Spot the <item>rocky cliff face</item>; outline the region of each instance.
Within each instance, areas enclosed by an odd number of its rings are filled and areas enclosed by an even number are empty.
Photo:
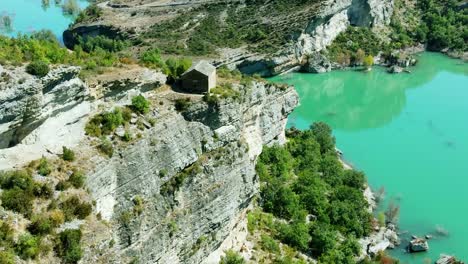
[[[259,155],[264,144],[280,143],[284,141],[284,128],[287,116],[298,103],[298,96],[292,88],[280,89],[272,85],[260,83],[256,83],[244,90],[240,100],[229,99],[217,105],[210,105],[203,102],[195,103],[182,115],[173,111],[161,112],[154,126],[138,141],[118,151],[111,160],[97,160],[96,169],[88,176],[90,189],[96,200],[96,209],[104,218],[115,221],[115,236],[122,258],[138,257],[140,263],[200,263],[213,251],[218,248],[237,223],[238,217],[249,205],[252,199],[258,191],[258,182],[255,171],[255,158]],[[121,217],[134,210],[136,196],[144,201],[144,208],[140,214],[123,221]],[[111,261],[117,263],[118,259]]]
[[[170,91],[153,90],[165,81],[162,74],[145,69],[135,71],[129,70],[131,77],[120,74],[109,79],[103,77],[89,87],[78,78],[79,68],[71,67],[57,67],[46,77],[39,79],[26,74],[23,68],[2,69],[3,82],[0,100],[2,147],[0,151],[0,169],[8,169],[25,164],[46,154],[51,155],[59,154],[62,146],[71,146],[78,154],[81,168],[87,171],[87,186],[95,202],[95,213],[109,222],[106,228],[90,219],[82,227],[85,235],[83,263],[127,263],[135,259],[142,263],[218,263],[219,255],[208,257],[211,253],[220,247],[236,226],[244,220],[243,215],[258,191],[258,182],[255,171],[255,161],[264,144],[284,143],[284,133],[287,117],[298,103],[298,96],[293,88],[252,81],[250,85],[233,85],[241,96],[221,100],[216,103],[204,103],[200,96],[192,95],[193,104],[181,114],[173,106],[173,99],[188,96]],[[150,114],[157,122],[139,133],[132,142],[116,144],[114,156],[110,159],[97,153],[93,140],[84,135],[84,125],[91,115],[104,106],[110,108],[117,104],[127,104],[131,94],[143,93],[148,97],[160,102]]]
[[[329,0],[324,3],[318,15],[314,16],[295,42],[289,46],[270,57],[261,58],[257,57],[248,58],[236,65],[241,71],[249,73],[260,73],[267,76],[276,75],[289,70],[296,69],[307,63],[309,57],[320,57],[319,52],[325,49],[329,46],[338,35],[346,30],[348,26],[383,27],[389,24],[393,13],[393,0]],[[323,70],[313,70],[320,73]]]
[[[22,160],[39,158],[45,151],[54,152],[60,150],[62,146],[58,142],[65,145],[73,145],[80,136],[73,132],[84,122],[83,117],[90,113],[89,92],[86,86],[78,77],[80,69],[76,67],[59,67],[52,69],[46,77],[40,79],[26,73],[23,67],[0,67],[0,74],[2,78],[0,86],[0,170],[19,164]]]
[[[301,8],[294,8],[294,3],[282,8],[290,11],[273,15],[261,8],[276,8],[271,3],[278,1],[256,2],[258,11],[263,10],[262,19],[256,22],[261,26],[275,29],[272,35],[287,31],[287,38],[282,44],[262,53],[255,52],[243,45],[234,49],[228,44],[224,45],[217,43],[209,45],[220,45],[218,50],[219,56],[214,56],[213,61],[219,65],[223,64],[232,68],[236,67],[245,73],[256,73],[265,76],[274,75],[298,68],[304,65],[309,57],[315,55],[332,43],[334,39],[350,25],[366,27],[380,28],[389,24],[394,8],[394,0],[303,0]],[[99,4],[104,13],[101,17],[77,24],[64,33],[64,37],[66,44],[71,47],[75,44],[78,36],[93,36],[100,34],[113,38],[121,36],[125,39],[146,40],[147,44],[154,43],[164,43],[164,38],[173,31],[180,33],[179,39],[195,31],[202,17],[211,16],[221,24],[226,24],[231,12],[235,12],[236,8],[240,10],[246,6],[242,1],[223,1],[223,4],[205,0],[193,1],[177,1],[150,0],[143,2],[126,0],[119,2],[124,4],[115,5],[112,1]],[[151,33],[153,29],[158,27],[160,23],[166,23],[167,30],[156,37]],[[250,14],[251,10],[246,10],[249,15],[255,17],[256,13]],[[189,13],[195,9],[200,13]],[[181,46],[188,46],[183,40]],[[205,13],[204,9],[213,11]],[[183,20],[195,16],[190,20]],[[210,32],[205,34],[214,34]]]

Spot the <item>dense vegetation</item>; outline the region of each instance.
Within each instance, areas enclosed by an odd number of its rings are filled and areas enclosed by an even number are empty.
[[[359,65],[363,63],[364,54],[368,54],[374,56],[382,51],[387,59],[391,59],[391,53],[395,50],[412,46],[421,43],[427,44],[428,49],[434,51],[441,51],[445,49],[456,51],[468,51],[468,29],[466,26],[468,18],[468,10],[465,8],[459,8],[459,1],[453,0],[421,0],[417,2],[416,11],[417,15],[411,13],[411,16],[419,16],[417,26],[407,21],[399,21],[405,19],[394,15],[392,18],[390,25],[391,32],[389,36],[389,40],[385,41],[375,33],[368,28],[358,27],[349,27],[348,30],[338,36],[330,47],[328,47],[327,51],[331,59],[343,65]],[[406,9],[402,2],[396,1],[397,9]],[[400,16],[410,15],[406,13]]]
[[[326,49],[331,59],[343,65],[362,65],[365,61],[366,57],[376,55],[381,51],[389,51],[392,49],[377,37],[369,28],[357,27],[349,27],[344,33],[339,34],[332,44]]]
[[[90,72],[94,72],[98,71],[103,67],[115,66],[119,64],[119,56],[111,49],[106,46],[108,43],[104,38],[98,37],[96,41],[89,41],[81,43],[83,46],[76,46],[72,54],[66,49],[61,46],[55,36],[50,31],[40,31],[30,35],[20,35],[15,38],[0,36],[0,63],[17,65],[27,62],[32,62],[28,67],[28,72],[34,75],[41,77],[48,73],[48,64],[67,64],[81,66],[86,70]]]
[[[263,53],[274,53],[280,47],[293,40],[300,28],[304,28],[308,24],[309,16],[315,11],[321,0],[295,0],[291,1],[279,0],[270,1],[260,0],[245,1],[244,7],[234,4],[211,4],[202,6],[181,14],[177,18],[163,22],[152,27],[142,38],[149,39],[156,39],[156,43],[164,53],[171,54],[202,55],[216,54],[216,48],[225,47],[235,48],[246,44],[251,50]],[[287,19],[290,23],[279,23]],[[290,16],[296,12],[292,21]]]
[[[454,50],[468,51],[468,30],[467,26],[468,16],[468,9],[459,7],[461,1],[451,0],[418,0],[418,8],[420,8],[422,13],[422,23],[414,34],[414,38],[418,41],[427,43],[429,50],[439,51],[446,48]]]
[[[287,134],[289,140],[286,146],[282,147],[278,146],[266,147],[260,157],[257,166],[257,172],[261,181],[261,198],[260,203],[264,212],[254,212],[249,215],[249,231],[259,230],[280,241],[319,260],[319,263],[355,263],[354,258],[361,251],[356,239],[369,234],[371,229],[373,216],[367,211],[368,205],[363,195],[366,182],[364,174],[353,170],[344,170],[334,150],[335,140],[331,134],[331,130],[325,123],[314,123],[308,131],[289,130]],[[279,260],[278,246],[267,237],[262,242]]]
[[[84,71],[81,72],[83,76],[91,74],[101,73],[106,68],[119,66],[123,64],[130,64],[137,63],[133,56],[124,51],[133,44],[128,41],[117,39],[112,39],[102,36],[79,38],[78,45],[75,46],[73,52],[69,52],[66,48],[62,47],[54,35],[49,31],[39,31],[29,35],[20,35],[15,38],[0,36],[0,64],[8,64],[19,65],[23,63],[29,63],[26,69],[28,73],[40,77],[47,75],[51,64],[65,64],[81,66]],[[161,70],[168,75],[170,81],[174,81],[193,64],[190,60],[183,58],[170,58],[163,60],[158,49],[151,49],[141,54],[139,62],[143,65]]]
[[[78,197],[76,193],[83,193],[84,174],[72,167],[70,156],[72,151],[64,146],[64,155],[69,158],[56,160],[57,164],[53,164],[45,158],[33,162],[23,170],[0,172],[0,187],[2,191],[0,197],[3,213],[8,217],[3,217],[0,221],[0,263],[15,263],[15,255],[24,260],[33,260],[40,261],[41,257],[49,255],[54,248],[56,255],[62,259],[63,263],[76,263],[82,258],[81,244],[81,230],[64,230],[58,233],[58,229],[63,223],[76,219],[83,219],[92,213],[92,205]],[[60,182],[55,184],[55,177],[66,177],[63,181],[71,188],[75,188],[73,195],[60,192],[66,189],[59,188]],[[64,168],[72,168],[73,172],[68,178]],[[32,175],[41,175],[45,178],[40,181],[36,180]],[[54,189],[59,191],[59,195],[54,199]],[[15,213],[15,218],[10,216]],[[14,218],[16,223],[12,223]]]

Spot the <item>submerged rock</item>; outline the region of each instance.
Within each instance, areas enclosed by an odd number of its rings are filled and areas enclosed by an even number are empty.
[[[436,262],[436,264],[464,264],[464,262],[458,260],[454,257],[449,255],[445,255],[443,253]]]
[[[403,68],[397,65],[395,65],[391,66],[388,70],[389,73],[397,73],[395,74],[403,72]]]
[[[321,73],[330,72],[332,69],[332,64],[328,59],[327,57],[319,53],[313,53],[308,57],[307,62],[301,69],[302,71],[312,73]]]
[[[409,251],[412,252],[421,252],[429,250],[429,246],[426,240],[424,239],[417,238],[412,240],[411,239],[409,246]]]

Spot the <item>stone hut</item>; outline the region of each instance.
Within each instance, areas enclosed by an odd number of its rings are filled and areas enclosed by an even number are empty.
[[[209,93],[210,89],[216,87],[216,67],[205,61],[201,61],[194,65],[182,75],[180,79],[182,88],[185,91],[192,93]]]

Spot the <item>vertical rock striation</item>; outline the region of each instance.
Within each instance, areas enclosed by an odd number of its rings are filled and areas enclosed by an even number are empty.
[[[259,155],[264,144],[282,143],[285,139],[284,132],[287,116],[298,103],[298,97],[293,88],[279,88],[272,84],[254,83],[249,87],[241,87],[242,94],[239,99],[226,99],[216,104],[196,103],[182,114],[171,111],[158,119],[155,126],[148,131],[142,138],[133,144],[119,150],[111,160],[98,159],[95,171],[88,175],[90,189],[96,199],[96,206],[103,218],[115,220],[116,238],[122,258],[138,257],[140,263],[200,263],[213,251],[219,247],[239,219],[238,215],[244,211],[258,191],[258,182],[255,171],[255,159]],[[140,214],[134,214],[135,198],[144,200],[144,208]],[[132,217],[122,218],[130,213]]]

